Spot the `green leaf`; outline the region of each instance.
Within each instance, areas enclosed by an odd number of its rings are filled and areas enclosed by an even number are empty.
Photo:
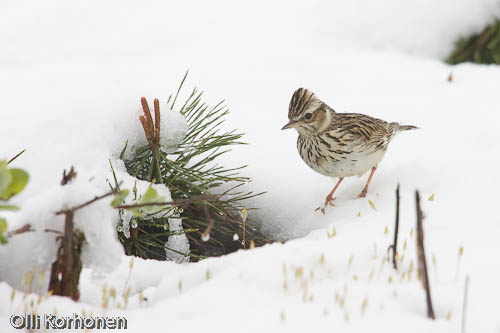
[[[115,207],[118,206],[123,203],[125,198],[128,196],[129,192],[129,190],[128,189],[125,189],[118,191],[111,203],[111,206]]]
[[[7,222],[4,218],[0,218],[0,244],[5,244],[7,243],[7,239],[3,234],[7,229]]]
[[[8,170],[11,177],[11,181],[7,188],[0,194],[0,199],[7,200],[13,196],[17,194],[23,190],[27,183],[29,179],[28,173],[21,169],[14,168],[9,170]]]
[[[165,197],[159,196],[156,190],[152,188],[151,184],[149,187],[142,197],[143,198],[139,201],[142,203],[147,203],[160,202],[165,200]]]
[[[4,218],[0,218],[0,235],[2,235],[7,229],[7,222]]]
[[[12,176],[7,167],[7,163],[4,161],[0,161],[0,194],[4,192],[8,187],[12,180]]]
[[[163,202],[165,201],[165,197],[161,196],[159,196],[156,190],[152,188],[151,184],[146,192],[143,195],[140,201],[140,203],[148,203]],[[143,211],[149,213],[155,212],[158,211],[163,208],[161,205],[159,206],[151,206],[143,207]],[[134,212],[134,215],[136,215],[136,212]]]
[[[0,205],[0,210],[16,211],[19,210],[19,207],[14,205]]]
[[[129,210],[133,213],[134,217],[141,217],[143,215],[141,209],[137,208],[130,208]]]

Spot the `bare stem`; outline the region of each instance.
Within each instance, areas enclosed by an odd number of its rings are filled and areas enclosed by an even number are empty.
[[[19,157],[21,155],[27,150],[25,149],[22,150],[22,151],[17,154],[6,163],[9,164]]]
[[[396,216],[394,234],[394,239],[393,244],[389,246],[388,251],[389,252],[392,248],[392,260],[394,269],[398,270],[397,263],[397,246],[398,236],[400,209],[400,195],[399,191],[400,189],[400,185],[399,182],[396,191]]]
[[[100,196],[97,196],[90,200],[80,205],[67,209],[61,210],[55,213],[57,215],[65,214],[68,212],[74,212],[91,204],[106,197],[110,196],[117,193],[118,189],[116,188]]]
[[[34,231],[29,223],[19,228],[6,233],[6,238],[10,238],[16,235],[21,234],[27,232]]]
[[[143,203],[123,205],[115,206],[116,209],[124,209],[137,208],[153,206],[175,205],[176,206],[185,206],[192,203],[204,201],[216,201],[220,199],[220,195],[197,195],[192,197],[188,199],[179,199],[171,201],[163,202],[155,202]]]
[[[208,240],[211,231],[214,225],[214,221],[212,217],[210,215],[207,206],[205,206],[204,209],[204,213],[206,218],[209,222],[207,227],[203,233],[202,234],[202,240]]]
[[[65,168],[63,172],[63,177],[61,181],[61,185],[65,185],[70,182],[73,178],[75,178],[77,174],[74,170],[74,168],[75,167],[71,166],[70,170],[67,174]]]
[[[431,297],[430,285],[425,254],[424,243],[423,218],[424,218],[420,205],[420,195],[417,189],[415,193],[416,199],[417,222],[416,233],[416,237],[418,260],[418,267],[424,288],[425,288],[426,294],[427,309],[428,317],[434,320],[435,318]]]
[[[73,276],[73,267],[74,269],[73,260],[73,221],[74,211],[69,211],[65,213],[65,224],[63,242],[63,268],[62,277],[61,281],[65,281],[62,285],[62,289],[63,295],[69,296],[70,294],[73,298],[74,293]]]

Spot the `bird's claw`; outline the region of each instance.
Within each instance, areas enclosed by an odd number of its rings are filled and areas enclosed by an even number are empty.
[[[320,210],[324,215],[326,210],[327,206],[331,206],[333,207],[335,206],[333,202],[336,198],[333,198],[327,197],[323,206],[318,207],[314,210],[316,211]]]

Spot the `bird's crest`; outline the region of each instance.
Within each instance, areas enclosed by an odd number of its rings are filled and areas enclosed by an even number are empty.
[[[291,119],[302,116],[306,110],[311,109],[315,109],[319,108],[323,106],[328,107],[325,103],[318,99],[314,93],[304,88],[298,88],[294,93],[290,102],[289,109],[288,118]]]

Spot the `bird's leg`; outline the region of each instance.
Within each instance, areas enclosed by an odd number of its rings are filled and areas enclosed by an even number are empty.
[[[366,197],[367,192],[368,188],[369,185],[374,173],[376,169],[376,167],[372,167],[372,169],[366,184],[362,191],[359,195],[358,198],[362,198]]]
[[[332,201],[336,199],[333,196],[334,193],[344,178],[342,176],[338,181],[334,187],[328,195],[325,200],[324,206],[322,208],[318,207],[316,210],[316,211],[320,209],[324,215],[325,211],[325,210],[328,205],[329,204],[333,206],[333,205]]]

